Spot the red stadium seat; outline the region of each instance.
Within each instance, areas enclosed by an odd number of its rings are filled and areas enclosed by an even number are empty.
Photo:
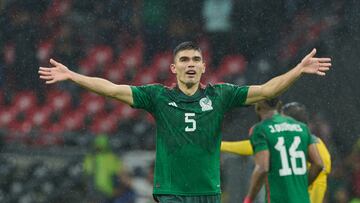
[[[170,64],[173,63],[173,57],[171,52],[164,52],[162,53],[157,53],[154,57],[152,61],[151,68],[154,69],[154,72],[166,71],[170,71]]]
[[[53,110],[49,106],[45,106],[43,107],[42,107],[29,114],[31,120],[31,124],[34,126],[36,126],[43,127],[48,125],[49,123],[49,118]]]
[[[90,128],[91,131],[96,134],[103,133],[115,133],[117,129],[117,124],[119,119],[117,115],[111,114],[103,114],[105,115],[97,116],[95,119],[92,124]]]
[[[51,53],[52,55],[53,47],[54,45],[52,40],[48,40],[48,41],[41,42],[38,46],[37,53],[37,57],[41,63],[46,63],[50,57]]]
[[[87,58],[94,61],[95,65],[107,65],[113,62],[113,51],[111,47],[104,45],[100,45],[90,49],[88,53]]]
[[[115,83],[121,83],[123,81],[124,73],[124,68],[116,64],[110,66],[106,69],[104,74],[104,78],[105,78]]]
[[[94,60],[87,58],[83,58],[83,59],[79,61],[79,69],[80,73],[87,75],[89,75],[93,74],[96,70],[96,68],[97,68]]]
[[[71,109],[71,100],[72,98],[69,92],[65,91],[55,90],[51,90],[53,91],[50,91],[47,97],[47,102],[53,111],[65,111],[69,110],[70,107]]]
[[[37,99],[33,91],[24,91],[22,92],[18,92],[13,99],[12,105],[18,112],[22,111],[26,111],[32,108],[36,105],[37,101]]]
[[[99,45],[90,49],[86,57],[81,60],[80,60],[79,64],[80,68],[80,72],[86,75],[91,75],[95,73],[97,71],[103,72],[105,68],[103,67],[108,67],[113,61],[113,51],[111,47],[103,45]],[[100,70],[99,67],[103,69]]]
[[[86,92],[81,95],[81,108],[84,108],[87,114],[91,114],[91,115],[99,113],[104,111],[105,103],[105,99],[103,96],[97,95],[93,93]]]
[[[85,113],[84,111],[80,109],[81,110],[77,110],[69,112],[65,112],[60,121],[60,122],[63,127],[65,131],[76,131],[81,129],[84,127],[84,123]]]
[[[0,127],[8,127],[10,123],[12,123],[15,119],[17,112],[18,111],[14,108],[8,109],[1,108],[0,111]]]
[[[238,74],[243,74],[246,69],[247,62],[244,56],[240,55],[229,55],[224,57],[216,74],[221,78],[225,76],[225,75]]]
[[[120,64],[121,67],[128,68],[139,68],[142,66],[143,60],[143,54],[141,48],[135,47],[131,47],[133,48],[123,50],[120,54],[116,63]]]
[[[140,71],[135,77],[132,83],[132,84],[137,85],[143,85],[152,83],[156,82],[156,77],[157,75],[155,71],[151,69],[146,69],[144,72]]]
[[[118,105],[114,110],[112,114],[116,116],[121,120],[131,119],[137,116],[139,112],[137,111],[139,110],[134,109],[127,105],[121,104],[122,105]]]

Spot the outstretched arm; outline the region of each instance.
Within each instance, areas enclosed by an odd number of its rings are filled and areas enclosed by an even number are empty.
[[[303,73],[320,75],[321,76],[325,76],[326,72],[330,69],[331,63],[331,58],[316,58],[314,57],[316,53],[316,49],[313,49],[308,55],[304,57],[300,63],[295,67],[286,73],[276,77],[270,80],[262,85],[256,85],[250,86],[248,93],[248,98],[247,96],[246,104],[252,104],[262,100],[273,98],[280,95],[290,87]]]
[[[46,81],[46,84],[51,84],[62,81],[70,80],[83,87],[91,91],[101,95],[117,99],[127,104],[132,105],[133,103],[132,93],[131,89],[129,85],[118,85],[104,79],[95,77],[90,77],[76,73],[70,70],[62,64],[50,58],[50,62],[53,67],[40,67],[38,72],[40,76],[40,78]]]
[[[251,144],[249,140],[245,140],[243,141],[222,141],[221,144],[221,152],[225,152],[232,153],[240,155],[244,155],[246,156],[253,155],[253,150]]]

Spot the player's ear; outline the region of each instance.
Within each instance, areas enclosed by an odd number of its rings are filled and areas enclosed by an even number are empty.
[[[205,73],[206,69],[206,64],[204,63],[203,62],[202,73]]]
[[[172,73],[176,74],[176,69],[175,64],[171,64],[170,67]]]

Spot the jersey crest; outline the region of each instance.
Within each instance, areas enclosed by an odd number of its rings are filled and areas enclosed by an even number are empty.
[[[212,101],[207,97],[202,98],[199,102],[199,103],[202,109],[202,111],[208,111],[213,110],[212,103]]]

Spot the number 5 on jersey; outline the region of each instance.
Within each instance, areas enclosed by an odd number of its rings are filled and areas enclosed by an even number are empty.
[[[186,122],[185,132],[192,132],[196,130],[196,120],[194,119],[195,115],[195,113],[185,113],[185,124]]]

